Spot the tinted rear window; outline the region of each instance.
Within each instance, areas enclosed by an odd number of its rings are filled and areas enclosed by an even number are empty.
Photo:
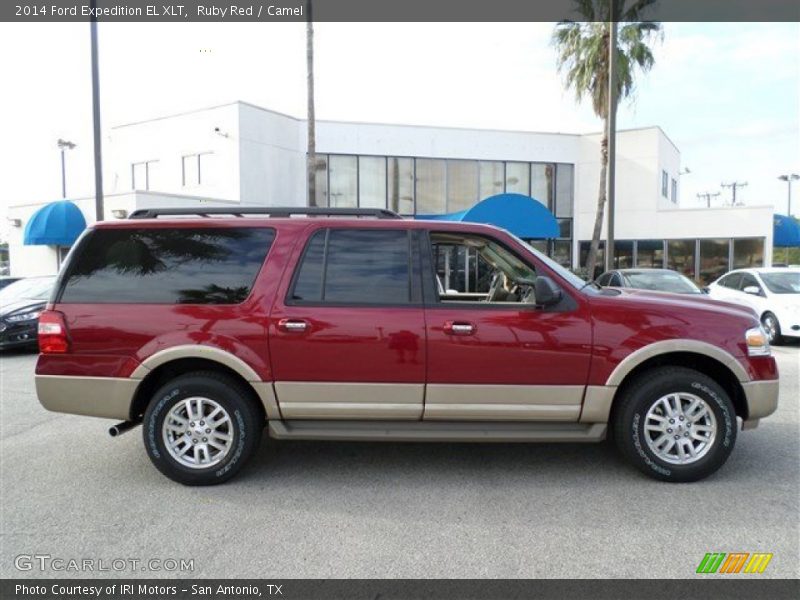
[[[69,265],[59,302],[66,303],[142,303],[165,304],[236,304],[246,299],[274,238],[274,230],[261,228],[160,228],[156,229],[105,229],[92,232],[83,242]]]

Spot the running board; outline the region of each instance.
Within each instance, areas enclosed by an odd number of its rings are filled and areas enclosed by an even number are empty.
[[[272,420],[269,424],[269,436],[278,439],[313,440],[369,441],[427,441],[450,442],[600,442],[606,437],[607,425],[603,423],[589,423],[499,422],[494,423],[423,421],[362,421]]]

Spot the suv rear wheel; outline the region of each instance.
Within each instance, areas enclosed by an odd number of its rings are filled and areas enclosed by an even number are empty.
[[[187,485],[210,485],[224,482],[235,475],[258,448],[264,423],[248,392],[236,381],[224,375],[212,372],[198,372],[180,376],[166,384],[155,393],[144,415],[143,432],[145,447],[152,462],[167,477]]]
[[[697,371],[681,367],[662,367],[644,373],[626,390],[614,417],[613,424],[615,440],[623,455],[639,469],[651,477],[669,482],[687,482],[699,480],[712,474],[724,464],[735,445],[737,424],[735,412],[731,401],[724,389],[712,379]]]

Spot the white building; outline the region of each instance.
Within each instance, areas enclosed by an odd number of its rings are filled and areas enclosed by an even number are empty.
[[[600,172],[600,135],[484,130],[419,126],[320,121],[317,125],[317,206],[387,207],[403,214],[437,214],[460,211],[489,196],[509,191],[529,195],[546,205],[560,222],[561,238],[537,243],[565,265],[578,268],[593,231]],[[199,205],[306,206],[306,121],[240,102],[114,127],[105,146],[106,218],[122,218],[138,207]],[[768,263],[772,248],[772,206],[679,209],[680,152],[659,127],[619,131],[617,142],[615,256],[619,266],[670,266],[705,281],[735,266]],[[23,245],[24,225],[37,206],[11,207],[8,217],[15,223],[9,244],[12,274],[27,275],[54,272],[59,263],[57,247]],[[90,223],[94,215],[94,199],[75,200]]]

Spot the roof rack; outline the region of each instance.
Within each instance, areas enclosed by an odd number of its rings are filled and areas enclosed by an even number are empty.
[[[129,219],[153,219],[162,216],[199,216],[205,218],[220,215],[243,217],[247,215],[261,215],[271,218],[284,218],[296,216],[337,217],[369,217],[381,219],[403,219],[398,213],[387,209],[359,208],[332,208],[310,207],[240,207],[230,208],[224,207],[190,208],[163,208],[139,209],[134,211],[130,214]]]

